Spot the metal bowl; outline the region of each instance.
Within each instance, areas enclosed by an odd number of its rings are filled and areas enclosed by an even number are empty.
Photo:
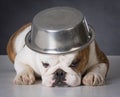
[[[70,52],[74,51],[81,50],[87,46],[94,40],[95,36],[94,31],[91,30],[91,27],[88,26],[85,18],[81,12],[74,8],[66,7],[53,7],[55,8],[50,8],[42,11],[37,14],[34,18],[32,22],[32,26],[31,30],[26,36],[25,41],[27,46],[31,49],[40,53],[55,54],[61,54]]]

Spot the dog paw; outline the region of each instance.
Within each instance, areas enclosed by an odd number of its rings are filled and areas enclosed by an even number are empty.
[[[86,75],[84,77],[82,81],[84,85],[94,86],[103,85],[104,83],[104,79],[102,75],[97,73],[91,72]]]
[[[35,81],[35,77],[33,72],[29,71],[24,71],[16,75],[15,80],[14,78],[14,83],[18,85],[30,85],[34,83]]]

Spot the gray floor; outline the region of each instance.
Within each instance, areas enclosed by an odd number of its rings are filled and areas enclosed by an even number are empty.
[[[120,97],[120,69],[119,71],[120,65],[120,56],[110,56],[108,57],[110,61],[110,69],[106,80],[106,84],[103,86],[91,87],[93,86],[88,86],[70,87],[53,87],[55,88],[45,87],[41,86],[40,82],[38,82],[34,85],[25,86],[25,85],[20,86],[18,85],[14,85],[13,83],[13,79],[15,75],[15,70],[14,72],[13,66],[8,59],[7,56],[0,56],[0,90],[0,97]]]

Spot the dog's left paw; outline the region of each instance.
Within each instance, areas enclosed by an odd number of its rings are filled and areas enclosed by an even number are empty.
[[[17,74],[14,80],[14,83],[20,85],[30,85],[34,83],[35,81],[35,77],[33,73],[34,72],[32,72],[28,70],[27,72],[27,70],[22,72],[18,74]]]
[[[86,75],[84,77],[82,81],[84,85],[94,86],[103,85],[104,83],[104,79],[102,75],[98,73],[91,72]]]

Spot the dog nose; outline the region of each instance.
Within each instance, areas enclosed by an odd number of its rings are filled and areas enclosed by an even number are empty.
[[[58,81],[64,81],[65,79],[66,72],[61,69],[57,69],[55,72],[55,74],[54,78]]]
[[[55,86],[66,86],[67,84],[65,82],[66,78],[65,80],[66,72],[61,69],[57,69],[54,74],[53,80],[54,78],[55,80],[55,81],[52,86],[54,87]]]

